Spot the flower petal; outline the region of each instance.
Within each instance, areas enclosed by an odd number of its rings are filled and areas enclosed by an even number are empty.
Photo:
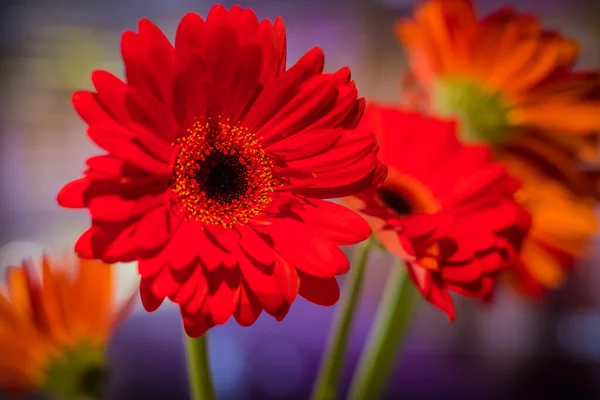
[[[305,80],[322,72],[324,63],[324,58],[322,50],[318,48],[315,48],[306,54],[291,68],[282,74],[270,85],[266,87],[257,98],[252,107],[242,121],[242,125],[246,127],[251,131],[258,133],[260,128],[267,122],[273,118],[281,109],[281,104],[286,104],[294,97],[299,85]]]
[[[316,229],[320,235],[339,245],[352,245],[367,239],[371,236],[372,230],[366,221],[356,213],[347,208],[329,201],[314,199],[305,201],[305,208],[298,213],[304,221]]]
[[[237,322],[242,326],[251,326],[258,318],[262,312],[262,308],[258,300],[244,282],[243,282],[240,290],[239,303],[234,313],[234,316]]]
[[[81,208],[85,208],[87,203],[85,196],[85,194],[90,188],[92,181],[86,177],[70,182],[61,189],[57,196],[58,204],[63,207],[76,209]]]
[[[326,278],[319,278],[299,271],[298,273],[300,281],[299,294],[301,296],[312,303],[323,306],[331,306],[338,302],[340,291],[336,278],[332,277]]]
[[[303,224],[291,219],[274,219],[270,225],[270,229],[274,242],[274,248],[284,259],[298,269],[316,277],[329,277],[346,272],[349,268],[349,264],[345,255],[337,246],[314,233],[307,227]],[[289,233],[294,231],[294,236]]]
[[[151,287],[152,281],[148,279],[142,279],[140,283],[140,295],[141,301],[143,306],[146,311],[151,312],[156,311],[164,301],[165,298],[160,298],[154,295]]]
[[[121,126],[114,124],[104,124],[100,125],[93,125],[88,128],[88,135],[96,144],[116,157],[137,167],[156,175],[167,175],[171,173],[171,170],[165,162],[152,156],[142,147],[137,144],[137,140],[135,136],[132,132]]]

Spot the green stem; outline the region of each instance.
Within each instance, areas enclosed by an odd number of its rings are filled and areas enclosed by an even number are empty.
[[[363,277],[369,254],[373,246],[374,239],[370,238],[360,244],[356,250],[351,268],[343,285],[341,299],[338,304],[334,318],[333,326],[326,349],[326,353],[322,361],[312,395],[312,400],[335,400],[344,360],[344,354],[347,344],[349,332],[354,318],[363,282]]]
[[[188,366],[188,375],[190,387],[190,400],[214,400],[214,396],[208,359],[208,354],[206,340],[206,333],[198,338],[191,338],[186,335],[186,347]]]
[[[360,359],[350,387],[348,400],[376,400],[382,393],[396,361],[399,349],[405,335],[410,322],[412,313],[417,297],[417,291],[406,272],[405,266],[401,264],[393,267],[372,327],[367,342]]]

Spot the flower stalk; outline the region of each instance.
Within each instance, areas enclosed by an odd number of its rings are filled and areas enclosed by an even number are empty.
[[[370,253],[376,240],[371,238],[358,245],[350,271],[343,286],[341,298],[335,313],[333,326],[317,378],[311,400],[335,400],[342,370],[349,333],[354,319],[363,283],[364,274]]]
[[[186,336],[186,353],[188,365],[188,376],[190,388],[190,398],[193,400],[214,400],[215,398],[210,371],[210,367],[208,359],[208,351],[205,334],[197,338],[193,338]]]
[[[376,400],[382,393],[393,368],[410,323],[417,297],[417,291],[409,277],[402,262],[398,260],[398,265],[394,265],[385,288],[382,300],[377,312],[375,319],[352,381],[348,398],[350,400]]]

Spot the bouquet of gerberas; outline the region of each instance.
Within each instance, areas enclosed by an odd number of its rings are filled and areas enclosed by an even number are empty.
[[[89,209],[91,225],[74,246],[80,260],[80,278],[74,281],[45,263],[43,287],[29,284],[27,268],[11,271],[9,297],[0,296],[0,326],[18,327],[36,346],[0,361],[0,383],[9,388],[44,387],[59,397],[96,396],[98,392],[82,388],[82,375],[91,368],[102,369],[101,357],[88,359],[100,351],[115,318],[83,318],[93,312],[106,313],[106,291],[90,283],[109,268],[104,263],[137,262],[141,280],[139,290],[144,309],[154,312],[167,298],[179,306],[188,342],[189,376],[193,399],[214,399],[207,359],[205,331],[234,317],[241,326],[251,326],[263,311],[282,321],[298,294],[316,305],[331,306],[341,298],[336,276],[348,273],[330,339],[312,398],[335,399],[348,335],[360,293],[369,253],[377,243],[395,256],[399,265],[392,269],[376,319],[350,389],[349,399],[370,400],[379,397],[397,354],[418,293],[455,320],[452,293],[489,301],[497,281],[508,276],[522,292],[538,296],[562,283],[566,270],[582,255],[597,226],[594,211],[599,186],[577,164],[595,153],[595,135],[600,128],[599,74],[572,70],[579,49],[575,42],[543,29],[534,17],[503,9],[478,19],[470,0],[430,0],[417,7],[413,18],[397,23],[396,32],[408,52],[410,69],[404,73],[404,90],[397,106],[360,99],[348,68],[324,74],[324,53],[316,47],[286,69],[286,33],[282,19],[258,21],[252,9],[213,7],[205,19],[193,13],[182,17],[173,45],[152,22],[142,18],[137,32],[124,32],[121,42],[126,81],[102,70],[91,74],[95,90],[74,93],[73,107],[88,125],[87,134],[106,154],[89,158],[84,176],[66,185],[57,196],[60,206]],[[77,329],[63,331],[57,321],[56,290],[87,300],[60,316]],[[46,354],[72,355],[90,361],[70,370],[66,361]],[[352,267],[338,246],[358,244]],[[56,378],[76,386],[68,392],[55,386]],[[27,365],[14,362],[27,352]],[[327,201],[339,197],[342,204]]]

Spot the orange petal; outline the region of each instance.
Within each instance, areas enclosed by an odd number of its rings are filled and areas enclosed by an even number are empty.
[[[600,130],[600,102],[586,102],[582,100],[579,102],[569,103],[563,100],[546,99],[546,100],[513,109],[510,113],[510,119],[516,124],[527,126],[531,126],[556,132],[566,132],[579,135],[588,135],[594,131]]]
[[[566,272],[557,259],[530,240],[527,240],[524,244],[521,256],[524,266],[533,279],[546,288],[558,288],[563,284],[566,278]]]

